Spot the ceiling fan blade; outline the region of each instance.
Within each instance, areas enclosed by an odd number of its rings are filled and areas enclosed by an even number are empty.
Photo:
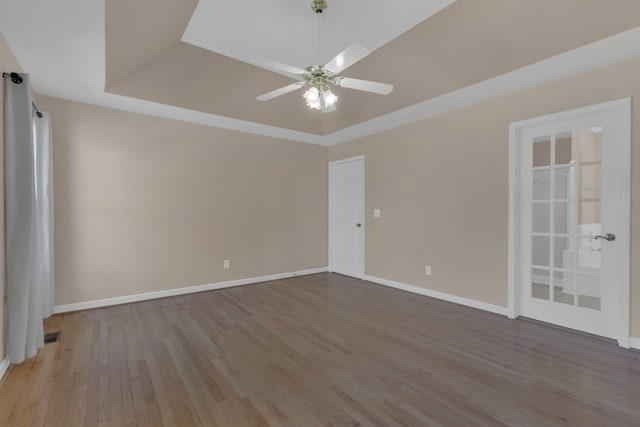
[[[324,68],[333,73],[337,74],[351,66],[371,53],[366,47],[358,44],[352,44],[327,63]]]
[[[301,75],[306,72],[303,69],[276,61],[275,60],[260,58],[257,63],[260,67],[265,68],[283,75],[301,80],[302,80]]]
[[[259,96],[255,99],[262,101],[267,101],[298,89],[304,86],[301,83],[297,82],[286,86],[267,93]]]
[[[370,81],[358,79],[344,77],[338,79],[336,84],[342,87],[380,94],[387,95],[393,91],[393,85],[389,84]]]

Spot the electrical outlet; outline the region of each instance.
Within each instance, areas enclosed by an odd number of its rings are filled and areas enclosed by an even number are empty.
[[[230,267],[230,260],[224,260],[223,265],[224,269],[229,269]]]
[[[425,265],[425,275],[430,276],[431,276],[432,272],[432,270],[431,266],[427,265],[426,267]]]

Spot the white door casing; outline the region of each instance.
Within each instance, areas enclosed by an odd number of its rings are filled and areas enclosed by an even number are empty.
[[[365,228],[364,215],[364,156],[359,156],[329,163],[329,271],[347,275],[353,277],[364,278],[364,232]]]
[[[524,316],[615,339],[624,347],[629,347],[630,163],[630,98],[614,101],[510,124],[509,286],[509,317]],[[600,159],[584,159],[579,150],[591,132],[598,135],[602,147]],[[571,161],[556,159],[564,156],[562,146],[570,148]],[[616,235],[614,242],[595,238],[608,233]],[[587,208],[597,212],[599,219],[587,218]],[[540,147],[543,154],[548,147],[548,158],[540,163]],[[589,174],[597,176],[597,185],[589,181]]]

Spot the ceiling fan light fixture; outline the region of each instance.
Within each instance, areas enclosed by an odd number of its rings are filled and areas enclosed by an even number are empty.
[[[322,94],[322,101],[321,110],[324,114],[336,110],[336,104],[338,97],[329,90],[328,90]]]
[[[320,110],[322,106],[320,105],[321,101],[320,93],[316,87],[314,85],[304,92],[303,96],[305,99],[307,104],[310,108]]]
[[[309,108],[318,110],[324,112],[330,112],[335,110],[335,105],[338,99],[336,95],[332,93],[330,89],[322,90],[314,86],[312,86],[305,91],[303,95]]]
[[[323,100],[324,104],[328,107],[334,106],[338,99],[338,97],[329,90],[327,90],[322,94],[323,96]]]

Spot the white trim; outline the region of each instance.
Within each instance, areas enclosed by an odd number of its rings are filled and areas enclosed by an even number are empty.
[[[639,350],[640,350],[640,338],[629,337],[629,346],[628,348]]]
[[[623,133],[623,148],[625,151],[622,162],[617,164],[621,171],[621,182],[619,183],[620,199],[620,206],[618,210],[619,215],[620,231],[619,236],[621,243],[628,249],[625,256],[621,259],[622,267],[621,286],[618,297],[620,313],[620,326],[618,342],[621,347],[630,348],[630,328],[631,316],[630,312],[631,296],[630,284],[631,280],[630,273],[630,265],[631,245],[630,241],[631,229],[631,131],[632,127],[631,122],[631,98],[626,98],[615,101],[619,103],[617,108],[621,110],[622,128],[629,131]]]
[[[102,299],[70,304],[58,305],[54,307],[54,314],[97,308],[136,302],[168,297],[200,292],[227,288],[252,284],[293,277],[328,272],[326,267],[317,268],[299,271],[234,280],[187,287],[177,288],[132,295]]]
[[[623,132],[623,147],[626,151],[623,162],[619,166],[621,170],[620,194],[621,204],[619,211],[620,215],[620,229],[617,234],[619,243],[625,245],[630,254],[630,196],[631,168],[630,161],[631,139],[631,98],[624,98],[616,100],[516,122],[509,124],[509,228],[508,251],[508,310],[510,319],[520,316],[518,277],[518,250],[519,184],[518,166],[520,159],[520,141],[522,132],[529,128],[550,124],[564,120],[569,120],[618,111],[622,114],[620,126],[629,132]],[[620,316],[617,341],[621,347],[630,348],[630,258],[625,256],[621,259],[622,267],[622,283],[617,297],[619,302]]]
[[[350,141],[485,101],[607,66],[640,56],[640,27],[629,30],[524,67],[443,95],[387,114],[326,135],[320,135],[216,115],[105,92],[103,87],[83,86],[74,81],[73,88],[51,83],[43,73],[52,74],[48,67],[29,67],[30,59],[22,50],[23,44],[15,31],[4,33],[5,38],[14,51],[19,62],[32,70],[32,82],[38,94],[88,104],[226,129],[307,143],[329,146]],[[104,64],[95,63],[91,66],[104,68]],[[96,17],[96,22],[102,22]]]
[[[328,162],[328,247],[328,271],[333,272],[331,261],[331,206],[331,166],[361,160],[362,164],[362,213],[361,211],[363,233],[361,242],[362,260],[362,266],[359,278],[364,280],[365,274],[365,259],[366,215],[366,199],[365,201],[366,171],[365,156],[363,155],[356,156]]]
[[[332,234],[331,229],[332,225],[331,216],[331,195],[332,169],[331,171],[332,162],[328,162],[327,169],[327,208],[327,241],[328,245],[327,250],[328,259],[327,257],[328,271],[329,273],[333,273],[332,258],[331,247],[332,249]]]
[[[514,124],[510,124],[509,129],[509,213],[508,224],[508,275],[507,279],[508,287],[508,317],[513,320],[519,315],[518,294],[515,289],[517,284],[519,255],[518,250],[519,245],[518,238],[519,221],[518,220],[519,190],[518,186],[520,181],[518,164],[519,164],[520,149],[518,142],[520,138],[520,131]]]
[[[359,155],[357,156],[351,157],[337,160],[331,161],[330,160],[329,165],[336,164],[348,163],[349,162],[360,160],[364,161],[365,157],[364,155]]]
[[[11,365],[11,364],[8,357],[5,358],[5,359],[0,362],[0,382],[4,377],[4,376],[8,370]]]
[[[475,300],[462,297],[407,284],[390,280],[367,275],[365,275],[363,279],[371,282],[382,285],[438,299],[490,312],[505,316],[509,316],[509,310],[505,307],[499,306]]]

